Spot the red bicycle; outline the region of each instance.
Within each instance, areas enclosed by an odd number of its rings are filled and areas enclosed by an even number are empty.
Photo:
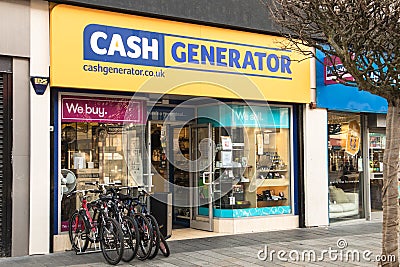
[[[101,251],[104,257],[109,264],[115,265],[119,263],[123,255],[124,247],[124,236],[120,224],[115,219],[108,217],[108,203],[113,199],[109,196],[103,195],[101,190],[94,190],[77,190],[72,193],[79,194],[81,195],[81,207],[72,214],[69,221],[69,236],[73,250],[78,254],[90,253],[86,252],[90,241],[94,246],[94,250],[90,251],[91,252],[97,252]],[[100,193],[99,199],[88,203],[87,197],[87,193]],[[93,216],[91,215],[90,210],[93,210]],[[101,246],[97,246],[99,242]]]

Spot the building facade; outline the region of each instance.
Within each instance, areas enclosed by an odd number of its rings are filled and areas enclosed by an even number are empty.
[[[73,171],[77,181],[71,185],[60,183],[59,175],[52,178],[53,191],[68,193],[68,187],[85,188],[85,182],[96,180],[102,184],[119,181],[126,186],[143,186],[156,193],[172,193],[173,223],[203,230],[232,233],[299,227],[299,168],[296,164],[300,150],[300,109],[310,101],[309,88],[310,66],[308,61],[297,61],[301,56],[276,45],[272,36],[162,19],[57,4],[50,11],[50,53],[52,121],[54,132],[52,153],[54,173]],[[77,206],[77,202],[55,192],[53,202],[53,232],[56,240],[55,247],[65,242],[69,215]]]
[[[328,61],[323,57],[322,53],[318,52],[319,63],[317,65],[317,90],[316,103],[318,108],[323,108],[327,114],[326,125],[327,123],[329,200],[329,216],[330,222],[360,218],[371,219],[371,212],[382,211],[382,204],[383,154],[386,142],[385,133],[386,126],[385,115],[387,111],[387,100],[355,87],[345,86],[334,82]],[[351,76],[345,79],[352,79]]]
[[[315,63],[311,61],[296,61],[302,57],[292,51],[281,48],[266,7],[259,1],[180,2],[144,1],[132,3],[128,1],[64,1],[27,1],[26,5],[18,6],[28,23],[9,23],[25,28],[28,47],[25,54],[0,50],[12,65],[1,72],[9,76],[12,70],[15,85],[21,83],[27,87],[12,101],[22,109],[14,110],[14,127],[13,192],[12,209],[12,232],[19,230],[17,235],[12,235],[11,246],[16,249],[11,255],[48,253],[68,247],[66,231],[68,215],[77,205],[77,200],[66,196],[74,187],[85,188],[85,181],[120,182],[125,185],[143,185],[150,191],[158,194],[169,193],[171,197],[173,223],[181,226],[218,232],[238,233],[325,225],[329,224],[327,176],[327,134],[316,129],[326,129],[327,114],[325,109],[315,109],[307,104],[315,101]],[[50,86],[44,91],[37,90],[37,85],[50,79]],[[14,67],[26,63],[26,73],[20,72]],[[9,28],[7,37],[12,40],[14,28]],[[35,81],[35,87],[29,85],[29,76]],[[23,44],[7,45],[7,49],[15,48]],[[15,2],[6,13],[11,15]],[[15,160],[19,152],[21,163]],[[30,211],[21,215],[20,210]]]

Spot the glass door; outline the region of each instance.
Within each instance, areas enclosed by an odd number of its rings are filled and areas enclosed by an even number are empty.
[[[202,230],[213,231],[213,175],[214,143],[212,139],[211,124],[205,124],[201,125],[193,126],[190,128],[191,152],[191,167],[190,192],[191,208],[190,227]]]
[[[174,224],[186,227],[190,226],[190,186],[190,129],[188,124],[182,125],[181,123],[172,124],[169,131],[172,137],[170,143],[173,144],[169,158],[172,160],[172,166],[170,174],[170,190],[173,194],[173,204]]]
[[[152,181],[151,177],[151,170],[148,164],[151,164],[149,154],[149,144],[150,144],[147,127],[144,125],[136,125],[130,124],[125,126],[123,132],[123,142],[125,149],[125,157],[127,166],[128,176],[127,186],[143,186],[147,190],[151,190]]]

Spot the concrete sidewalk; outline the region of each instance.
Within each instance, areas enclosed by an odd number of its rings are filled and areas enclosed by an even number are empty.
[[[129,263],[120,262],[118,266],[377,266],[376,258],[381,252],[381,222],[371,222],[360,220],[355,222],[334,224],[328,227],[324,227],[244,234],[220,236],[196,239],[171,241],[169,243],[171,251],[170,257],[166,258],[161,255],[152,260],[140,261],[136,259]],[[70,251],[45,255],[40,255],[0,259],[0,266],[109,266],[105,261],[101,253],[82,255],[77,255]]]

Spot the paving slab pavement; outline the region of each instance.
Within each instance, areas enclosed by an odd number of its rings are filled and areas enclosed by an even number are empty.
[[[333,224],[328,227],[322,227],[295,229],[291,230],[229,235],[192,239],[168,241],[171,252],[170,257],[166,258],[161,255],[152,260],[140,261],[135,259],[129,263],[120,262],[117,266],[161,266],[165,267],[184,266],[290,266],[379,266],[375,259],[380,254],[381,246],[381,222],[357,221],[353,223]],[[94,267],[109,266],[105,261],[101,253],[78,255],[71,251],[42,255],[4,258],[0,258],[0,266],[37,266],[41,267],[54,266],[90,266]]]

